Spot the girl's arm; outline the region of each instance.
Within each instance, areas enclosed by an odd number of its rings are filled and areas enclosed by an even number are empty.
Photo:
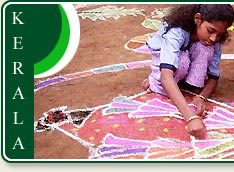
[[[204,88],[203,89],[200,93],[199,95],[201,95],[205,98],[207,99],[213,92],[217,86],[218,84],[218,80],[210,79],[208,79],[205,84]],[[204,112],[206,107],[206,102],[201,98],[197,96],[195,96],[192,102],[193,105],[194,103],[197,107],[197,111],[199,116],[204,116]]]
[[[208,98],[213,92],[217,86],[218,84],[218,80],[210,79],[208,79],[205,84],[204,88],[203,89],[200,93],[200,95],[205,96],[203,97]]]
[[[178,86],[173,77],[174,72],[172,70],[163,68],[161,70],[161,82],[163,87],[167,93],[169,97],[173,102],[181,113],[185,120],[186,121],[188,121],[192,117],[197,115],[196,113],[191,110],[186,101]],[[202,118],[196,118],[188,122],[188,127],[190,134],[194,135],[196,138],[200,139],[204,139],[206,135],[206,130],[202,120],[200,119]],[[206,89],[204,89],[204,93],[206,93]]]

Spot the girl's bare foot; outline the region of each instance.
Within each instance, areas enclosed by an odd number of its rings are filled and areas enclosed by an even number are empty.
[[[152,91],[150,88],[149,79],[148,78],[146,79],[142,82],[142,86],[143,88],[147,93],[151,93]]]

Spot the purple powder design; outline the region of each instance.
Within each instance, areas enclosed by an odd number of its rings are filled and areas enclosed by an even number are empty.
[[[99,149],[98,152],[100,153],[105,152],[109,152],[115,150],[113,151],[123,149],[123,147],[120,147],[112,146],[110,147],[104,147]]]
[[[96,157],[93,159],[102,158],[106,158],[111,157],[111,158],[127,155],[134,155],[142,153],[145,153],[147,149],[148,148],[132,148],[124,150],[121,152],[113,152],[100,155],[100,157]]]
[[[56,83],[61,82],[67,80],[63,77],[54,77],[56,78],[49,79],[45,81],[43,81],[39,83],[34,85],[34,89],[37,89],[48,86],[49,85],[55,84]]]

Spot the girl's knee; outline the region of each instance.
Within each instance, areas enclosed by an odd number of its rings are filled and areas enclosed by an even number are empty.
[[[205,53],[206,54],[213,54],[214,52],[214,46],[213,45],[209,46],[206,46],[201,43],[201,42],[197,42],[193,44],[190,50],[190,53],[197,52],[201,52],[199,54]]]
[[[199,60],[204,61],[204,60],[208,62],[213,58],[214,52],[214,47],[213,45],[209,46],[206,46],[201,43],[201,42],[197,42],[193,44],[189,51],[191,58],[191,60],[197,60],[195,59]]]

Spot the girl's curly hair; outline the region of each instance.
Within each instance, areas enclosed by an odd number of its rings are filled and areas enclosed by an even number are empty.
[[[193,33],[196,31],[196,25],[194,21],[194,16],[196,13],[200,13],[202,21],[212,22],[217,21],[219,21],[226,22],[228,27],[231,26],[234,20],[234,11],[233,7],[229,4],[186,4],[188,5],[184,5],[178,6],[172,9],[167,16],[164,17],[164,22],[165,20],[168,24],[168,28],[167,26],[166,32],[170,29],[175,27],[179,27],[183,29],[188,32]],[[227,31],[222,37],[220,41],[222,43],[224,43],[227,39],[229,36]]]

